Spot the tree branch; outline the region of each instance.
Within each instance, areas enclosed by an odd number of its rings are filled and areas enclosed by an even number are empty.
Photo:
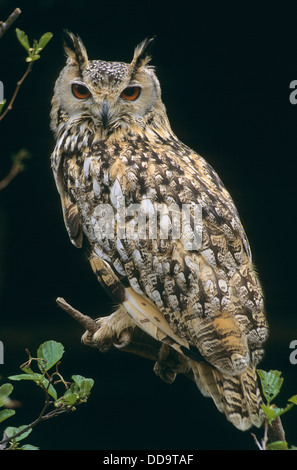
[[[13,164],[9,172],[0,182],[0,191],[7,187],[11,182],[18,174],[21,170],[19,165],[15,164]]]
[[[134,354],[156,362],[160,359],[160,346],[159,342],[155,340],[137,327],[136,327],[134,331],[132,339],[128,346],[122,347],[119,349],[122,351]],[[60,297],[56,299],[57,304],[88,331],[89,331],[92,336],[99,328],[98,324],[90,317],[81,313],[66,302],[63,298]],[[278,417],[269,425],[264,422],[265,437],[265,441],[258,445],[261,450],[265,450],[267,437],[271,442],[280,441],[285,441],[285,434],[280,417]],[[176,351],[170,348],[170,353],[166,360],[166,365],[176,368],[177,365],[180,365],[180,373],[182,374],[192,381],[194,380],[192,372],[188,370],[188,368],[183,366],[183,360],[181,355]],[[256,442],[257,443],[256,437],[252,434]]]
[[[271,442],[279,441],[286,442],[285,431],[284,431],[280,417],[278,416],[268,427],[267,434],[268,432],[268,437]]]
[[[117,348],[124,352],[126,352],[157,362],[160,360],[160,344],[158,341],[151,337],[138,327],[135,327],[132,339],[129,344],[123,347]],[[66,302],[63,298],[60,297],[56,299],[57,304],[66,312],[79,323],[92,335],[99,329],[97,322],[90,317],[81,313]],[[192,372],[188,368],[187,363],[179,353],[171,348],[170,347],[170,352],[166,358],[166,367],[176,369],[182,374],[192,381],[194,380]]]
[[[16,88],[12,97],[8,105],[5,110],[0,116],[0,122],[2,121],[9,111],[11,111],[13,107],[14,102],[22,85],[24,81],[31,71],[33,66],[33,62],[29,62],[26,70],[24,74],[21,79],[17,82]]]
[[[13,162],[10,170],[8,174],[1,180],[0,181],[0,191],[7,187],[16,176],[23,171],[24,167],[24,163],[23,163],[25,159],[29,158],[30,154],[25,148],[19,150],[16,154],[14,154],[12,158]]]
[[[61,308],[65,311],[84,327],[88,331],[93,334],[98,330],[98,326],[96,322],[90,317],[86,315],[83,314],[74,308],[63,299],[63,298],[60,297],[56,299],[56,301],[60,308]]]
[[[20,15],[21,13],[21,12],[20,8],[16,8],[7,19],[5,22],[0,21],[0,39],[7,31]]]

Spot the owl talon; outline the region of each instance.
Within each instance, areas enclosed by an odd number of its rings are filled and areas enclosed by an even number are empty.
[[[123,348],[129,345],[132,339],[132,336],[133,332],[132,328],[125,328],[120,334],[119,338],[116,339],[113,343],[114,346],[119,349]]]
[[[159,376],[163,381],[170,384],[174,382],[177,374],[180,373],[185,372],[186,369],[188,369],[184,362],[180,362],[180,357],[178,354],[176,357],[176,352],[171,349],[168,345],[163,343],[159,351],[159,360],[154,364],[154,370],[155,374]]]
[[[102,352],[107,352],[113,345],[117,348],[122,348],[128,345],[132,338],[133,329],[132,327],[130,318],[124,309],[120,307],[116,312],[108,316],[102,317],[96,320],[99,329],[93,334],[88,331],[86,331],[82,337],[82,342],[89,346],[98,348]]]
[[[177,375],[172,368],[167,367],[165,363],[159,361],[157,362],[156,362],[154,366],[154,370],[155,374],[161,378],[164,382],[169,384],[173,383]]]

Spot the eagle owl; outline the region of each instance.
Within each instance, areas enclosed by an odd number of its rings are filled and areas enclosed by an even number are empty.
[[[262,290],[252,263],[250,247],[236,208],[228,192],[212,167],[200,156],[180,141],[172,131],[161,96],[160,85],[147,53],[148,39],[137,45],[131,63],[90,60],[79,36],[67,32],[64,45],[67,61],[56,82],[51,111],[51,127],[57,141],[51,159],[52,169],[61,201],[65,225],[72,243],[78,248],[87,247],[90,264],[100,283],[106,288],[117,307],[113,314],[97,319],[99,328],[92,338],[92,343],[103,349],[106,342],[112,341],[119,346],[127,344],[137,326],[160,343],[160,358],[163,348],[176,351],[186,362],[201,393],[212,398],[216,406],[240,430],[262,425],[261,396],[257,383],[256,366],[263,355],[263,344],[267,337],[268,329],[264,311]],[[161,375],[162,359],[154,368]]]

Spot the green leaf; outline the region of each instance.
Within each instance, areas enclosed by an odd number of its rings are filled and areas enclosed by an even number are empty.
[[[295,395],[291,397],[288,401],[296,405],[297,405],[297,395]]]
[[[7,402],[7,398],[11,393],[13,391],[13,387],[11,384],[7,383],[0,386],[0,406],[2,406]]]
[[[17,37],[19,41],[26,50],[29,51],[30,47],[29,41],[27,36],[24,31],[19,30],[21,29],[16,28],[16,31]]]
[[[269,450],[288,450],[288,443],[283,441],[277,441],[267,444],[266,449]]]
[[[30,367],[24,366],[26,367],[21,367],[21,370],[27,374],[30,375],[34,375],[35,373]],[[39,373],[38,375],[40,375]]]
[[[37,46],[37,51],[41,51],[48,43],[52,38],[53,36],[54,35],[50,32],[46,32],[48,33],[43,34],[39,40]]]
[[[281,376],[281,372],[276,370],[272,370],[268,372],[261,370],[257,370],[257,372],[260,378],[263,392],[268,404],[269,405],[272,401],[278,394],[279,393],[284,380]]]
[[[50,396],[53,396],[51,397],[55,399],[53,400],[57,400],[57,393],[54,387],[52,386],[54,385],[50,385],[48,388],[48,392]],[[48,384],[48,382],[46,379],[46,384],[45,388],[47,388]]]
[[[22,450],[39,450],[39,448],[35,446],[29,444],[25,444],[17,449]]]
[[[42,364],[42,366],[38,363],[40,370],[48,370],[52,367],[60,360],[64,353],[64,348],[62,344],[51,340],[40,345],[37,352],[37,357],[40,359],[44,359],[46,362]]]
[[[38,373],[34,373],[31,371],[32,373],[19,374],[15,375],[9,377],[10,380],[20,381],[21,380],[31,380],[36,382],[37,383],[41,382],[44,380],[44,376],[43,375]]]
[[[273,421],[279,416],[280,416],[290,410],[293,406],[293,404],[289,404],[284,408],[279,408],[275,406],[270,406],[262,405],[262,408],[268,420],[269,425],[272,421]]]
[[[276,409],[270,407],[265,405],[261,405],[262,408],[266,416],[269,423],[270,423],[277,417],[277,413]]]
[[[2,108],[3,108],[6,102],[6,99],[4,99],[4,100],[0,102],[0,114],[2,112]]]
[[[36,54],[31,54],[26,58],[26,62],[30,62],[38,60],[40,57],[40,55]]]
[[[16,434],[27,427],[27,425],[23,425],[19,427],[10,427],[6,428],[4,432],[7,438],[11,439],[15,439],[16,442],[18,442],[24,439],[32,432],[32,428],[28,429],[27,431],[23,433],[19,436],[15,438],[14,437]]]
[[[15,414],[15,410],[9,409],[5,409],[0,411],[0,422],[1,422],[7,419]]]
[[[79,394],[74,390],[68,389],[63,396],[63,397],[60,398],[57,404],[59,406],[60,404],[75,405],[80,399]]]
[[[80,375],[73,375],[72,377],[73,381],[77,384],[81,392],[85,395],[89,395],[92,388],[94,384],[94,380],[89,378],[86,378]]]
[[[18,381],[23,380],[27,380],[35,382],[37,385],[44,389],[47,389],[50,396],[56,400],[57,398],[57,393],[53,385],[49,385],[49,381],[45,378],[43,374],[35,373],[33,373],[30,368],[29,370],[30,372],[24,374],[20,374],[12,376],[9,377],[10,380],[14,380]]]
[[[73,406],[81,403],[86,402],[94,383],[93,379],[86,378],[80,375],[73,375],[72,378],[74,382],[71,384],[69,388],[62,397],[61,396],[56,403],[56,407],[63,406],[64,404]]]

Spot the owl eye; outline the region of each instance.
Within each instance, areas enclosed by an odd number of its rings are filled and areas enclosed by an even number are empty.
[[[88,98],[91,94],[87,87],[83,86],[85,85],[75,84],[76,83],[72,84],[72,92],[75,97],[79,99],[84,99]]]
[[[141,91],[141,88],[137,86],[130,86],[132,87],[128,87],[122,91],[121,96],[123,99],[132,101],[136,100],[139,96]]]

